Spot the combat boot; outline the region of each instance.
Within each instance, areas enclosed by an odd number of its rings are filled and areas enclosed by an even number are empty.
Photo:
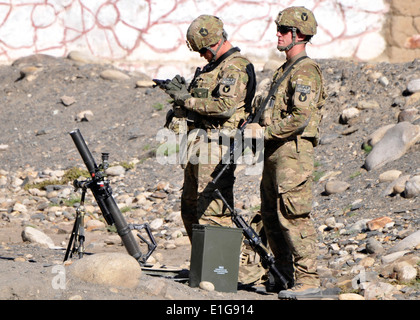
[[[313,299],[322,298],[322,293],[320,288],[316,286],[299,283],[298,283],[291,288],[286,290],[281,290],[278,294],[278,298],[281,299],[291,300],[302,299],[309,299],[307,298]]]

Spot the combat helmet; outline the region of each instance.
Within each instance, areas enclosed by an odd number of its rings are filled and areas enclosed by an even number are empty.
[[[293,37],[292,42],[289,46],[285,47],[277,47],[281,51],[289,50],[295,45],[299,43],[305,43],[309,41],[309,39],[317,33],[317,23],[314,15],[312,11],[300,6],[290,7],[280,11],[275,21],[277,27],[285,26],[291,29],[293,33]],[[302,34],[307,36],[307,40],[298,42],[296,44],[296,34],[297,30]]]
[[[214,58],[218,51],[226,39],[227,35],[223,27],[223,23],[219,17],[208,15],[199,15],[190,25],[187,31],[187,44],[190,50],[199,52],[203,49],[206,49],[212,52]],[[209,47],[216,44],[222,38],[222,42],[216,50],[213,50]]]

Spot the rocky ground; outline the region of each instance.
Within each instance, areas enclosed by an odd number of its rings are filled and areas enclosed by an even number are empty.
[[[264,294],[256,287],[240,288],[237,293],[226,293],[189,287],[187,282],[151,276],[143,272],[138,286],[131,288],[115,285],[100,285],[74,277],[67,279],[65,289],[53,286],[60,269],[80,196],[65,179],[70,169],[85,167],[68,133],[75,128],[79,128],[98,164],[101,152],[109,152],[112,166],[109,174],[114,196],[128,223],[150,223],[159,246],[150,260],[157,266],[163,265],[188,270],[191,249],[179,216],[183,172],[180,166],[158,163],[155,156],[160,144],[156,136],[164,124],[166,112],[170,109],[168,98],[161,90],[151,88],[148,75],[116,71],[111,65],[39,55],[21,58],[10,65],[0,67],[2,134],[0,138],[0,298],[27,300],[107,299],[188,300],[277,300],[276,294]],[[420,298],[419,268],[420,254],[420,231],[418,177],[420,173],[420,147],[418,143],[420,94],[416,79],[420,79],[420,60],[400,64],[378,63],[360,63],[338,60],[321,60],[320,64],[323,69],[329,96],[324,112],[321,144],[316,148],[315,199],[313,217],[319,232],[319,270],[324,288],[340,287],[340,299],[416,300]],[[90,253],[126,252],[113,228],[107,228],[89,192],[86,201],[87,212],[86,251]],[[236,207],[247,217],[259,212],[259,175],[246,175],[246,166],[238,166],[235,190]],[[376,149],[374,144],[387,136],[375,130],[394,124],[396,138]],[[42,232],[42,239],[35,240],[27,235],[28,227]],[[369,153],[383,160],[379,165],[374,161],[366,164]],[[259,70],[258,80],[269,77],[272,72]],[[405,187],[410,183],[413,187],[410,191]]]

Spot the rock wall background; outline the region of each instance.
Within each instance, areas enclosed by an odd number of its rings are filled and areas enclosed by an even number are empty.
[[[247,0],[167,0],[163,1],[151,0],[9,0],[0,2],[0,62],[7,63],[21,57],[36,53],[42,53],[60,57],[76,50],[82,51],[100,59],[113,60],[120,67],[143,71],[156,77],[163,77],[179,73],[190,73],[192,66],[202,62],[196,54],[189,52],[185,44],[185,33],[191,21],[200,14],[213,14],[223,18],[230,40],[254,60],[257,66],[273,56],[277,56],[274,20],[279,10],[292,5],[304,5],[315,13],[319,26],[319,31],[308,51],[313,58],[349,58],[365,61],[371,60],[408,61],[420,56],[420,0],[305,0],[274,1],[270,0],[255,1]]]
[[[420,57],[420,0],[392,0],[390,3],[390,10],[387,22],[384,27],[384,31],[386,43],[387,43],[386,54],[389,58],[390,62],[400,62],[409,61]]]

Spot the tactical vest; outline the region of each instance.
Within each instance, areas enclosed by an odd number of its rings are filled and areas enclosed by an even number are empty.
[[[247,66],[251,65],[250,62],[237,51],[229,55],[220,62],[219,61],[215,67],[210,64],[203,68],[203,70],[196,75],[192,81],[189,89],[192,97],[199,98],[208,98],[212,97],[216,99],[223,97],[233,97],[235,92],[228,92],[222,90],[229,84],[229,79],[223,78],[226,67],[233,65],[238,69],[238,72],[247,72]],[[195,126],[206,130],[216,129],[220,130],[231,131],[237,128],[240,121],[246,118],[247,114],[250,110],[246,110],[246,102],[242,98],[240,104],[236,106],[236,110],[234,111],[233,115],[228,118],[208,117],[210,116],[199,115]],[[254,85],[250,99],[249,105],[252,100],[253,95],[255,91],[255,83]]]
[[[301,135],[302,137],[311,139],[315,146],[319,139],[319,124],[322,118],[321,109],[324,104],[326,99],[328,96],[325,90],[322,73],[317,63],[311,59],[307,58],[294,65],[290,73],[279,86],[277,91],[274,96],[274,99],[270,100],[263,113],[261,120],[261,124],[268,127],[271,123],[280,121],[291,114],[293,105],[292,96],[289,94],[290,90],[290,80],[294,75],[296,71],[307,65],[312,65],[317,71],[319,75],[319,79],[313,79],[316,81],[319,88],[317,95],[314,99],[316,105],[310,105],[311,115],[309,120]],[[282,73],[280,68],[273,78],[275,80],[281,77]]]

